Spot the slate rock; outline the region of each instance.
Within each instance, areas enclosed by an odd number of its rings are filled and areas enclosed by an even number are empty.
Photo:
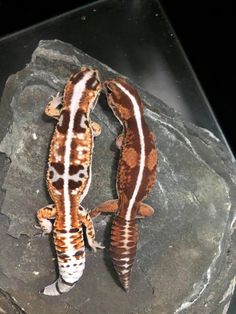
[[[137,255],[133,270],[130,293],[126,293],[119,287],[108,253],[111,216],[100,216],[95,222],[97,240],[105,243],[106,249],[95,254],[87,249],[86,268],[82,277],[74,289],[70,293],[57,297],[48,297],[37,294],[41,288],[56,279],[55,254],[51,237],[41,238],[35,236],[35,214],[38,208],[51,203],[46,187],[45,178],[49,146],[55,122],[43,114],[45,103],[58,91],[62,90],[66,81],[71,73],[79,70],[82,65],[87,65],[98,69],[102,80],[119,75],[115,71],[70,45],[56,40],[40,42],[33,54],[30,63],[21,71],[8,77],[0,105],[1,121],[5,121],[0,127],[0,164],[3,169],[0,179],[1,186],[0,199],[1,208],[0,233],[0,305],[2,295],[13,297],[20,309],[28,313],[151,313],[226,313],[235,285],[235,224],[236,170],[224,145],[209,131],[182,120],[181,116],[158,99],[136,86],[145,104],[146,120],[156,135],[159,154],[158,181],[146,202],[156,209],[154,216],[139,221],[139,239]],[[93,161],[93,180],[90,190],[83,203],[86,208],[91,209],[101,202],[116,197],[115,183],[116,171],[119,153],[114,144],[115,137],[120,133],[121,127],[106,103],[105,97],[102,95],[92,115],[93,120],[100,123],[102,127],[102,134],[96,139]]]

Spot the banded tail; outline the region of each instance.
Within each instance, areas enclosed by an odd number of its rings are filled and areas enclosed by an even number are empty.
[[[131,220],[126,220],[118,215],[114,220],[112,226],[111,235],[110,254],[112,259],[113,265],[118,275],[121,284],[124,290],[128,292],[129,288],[129,284],[132,268],[134,261],[136,253],[138,237],[138,233],[137,224],[135,219]]]
[[[64,232],[62,233],[54,230],[54,240],[57,256],[59,271],[59,278],[53,283],[45,287],[40,293],[47,295],[53,296],[57,296],[70,291],[75,285],[82,275],[85,267],[85,251],[82,226],[79,228],[75,228],[68,233]]]

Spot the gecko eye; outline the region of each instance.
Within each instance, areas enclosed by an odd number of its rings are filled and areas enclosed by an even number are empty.
[[[63,107],[62,103],[61,105],[60,103],[56,108],[59,110],[61,110]]]
[[[107,94],[110,95],[112,94],[112,90],[110,86],[108,84],[107,87]]]

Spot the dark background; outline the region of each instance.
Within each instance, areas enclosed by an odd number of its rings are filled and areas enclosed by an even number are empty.
[[[161,3],[167,15],[198,78],[214,112],[234,154],[236,153],[236,134],[235,130],[236,118],[234,114],[234,91],[233,78],[234,74],[232,53],[235,39],[235,30],[232,4],[230,8],[229,3],[218,3],[215,1],[186,1],[160,0]],[[0,37],[7,35],[45,20],[49,18],[86,4],[94,2],[87,0],[48,2],[43,0],[37,1],[18,1],[14,3],[13,1],[0,0]],[[234,314],[236,311],[232,308],[236,306],[236,298],[234,298],[233,304],[230,309],[229,313]],[[4,65],[0,63],[0,71]],[[136,0],[139,1],[149,1],[147,0]]]
[[[236,119],[234,115],[234,100],[233,93],[234,89],[233,82],[233,68],[231,54],[233,48],[235,36],[234,29],[233,9],[229,4],[215,1],[183,1],[161,0],[162,5],[179,39],[200,82],[214,112],[234,154],[236,153],[236,134],[234,126]],[[13,1],[0,0],[0,37],[32,25],[59,14],[94,1],[84,0],[56,2],[51,3],[44,1],[18,1],[14,3]]]

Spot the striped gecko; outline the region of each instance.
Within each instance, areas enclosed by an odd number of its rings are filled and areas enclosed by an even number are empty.
[[[89,245],[95,252],[97,248],[103,248],[100,244],[95,241],[95,235],[93,223],[88,213],[80,204],[88,192],[91,180],[91,168],[94,136],[99,135],[101,131],[100,127],[97,123],[90,121],[90,112],[95,106],[101,90],[101,86],[97,71],[89,68],[81,68],[81,71],[71,76],[65,87],[63,97],[60,97],[58,93],[46,107],[45,112],[48,116],[54,117],[58,120],[51,143],[50,148],[47,176],[47,184],[49,193],[54,203],[38,210],[37,217],[40,226],[44,234],[49,234],[52,230],[52,226],[51,219],[55,219],[53,230],[54,241],[59,269],[59,278],[52,284],[44,288],[41,293],[54,296],[70,291],[82,275],[85,265],[85,249],[83,235],[83,225],[86,229],[86,233]]]
[[[142,203],[154,185],[156,180],[157,158],[157,153],[154,135],[149,129],[144,118],[144,109],[143,104],[136,90],[123,79],[118,77],[114,80],[109,80],[104,82],[104,88],[106,93],[108,104],[112,109],[114,114],[123,126],[123,133],[117,137],[116,143],[120,151],[120,156],[117,177],[117,188],[118,200],[110,200],[100,205],[90,212],[91,217],[95,217],[102,212],[117,212],[112,224],[111,234],[110,254],[121,284],[125,291],[128,291],[131,272],[136,253],[138,236],[138,230],[136,220],[138,216],[144,217],[153,215],[154,211],[149,205]]]

